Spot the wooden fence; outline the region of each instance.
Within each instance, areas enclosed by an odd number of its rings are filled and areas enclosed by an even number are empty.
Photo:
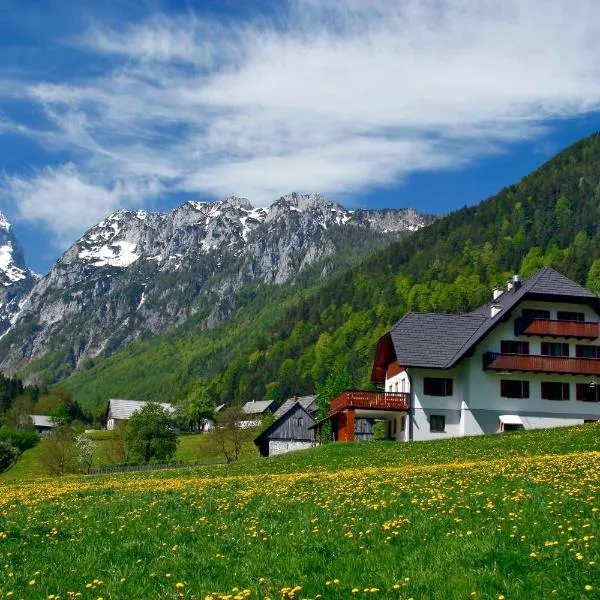
[[[133,472],[145,472],[161,470],[191,468],[226,464],[226,461],[222,459],[216,459],[211,461],[199,461],[195,462],[156,464],[130,465],[120,465],[92,468],[85,474],[89,475],[98,475]]]

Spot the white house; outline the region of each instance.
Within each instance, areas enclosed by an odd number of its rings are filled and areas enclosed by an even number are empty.
[[[378,341],[371,381],[384,387],[384,393],[348,392],[333,400],[329,417],[337,439],[354,440],[354,418],[366,414],[387,420],[387,437],[401,441],[435,439],[506,431],[519,428],[529,429],[570,425],[600,420],[600,298],[551,268],[545,268],[523,282],[516,275],[505,289],[494,289],[492,300],[469,314],[408,313]]]
[[[51,417],[44,415],[28,415],[36,431],[41,434],[47,434],[51,432],[54,427],[54,423],[52,422]]]
[[[242,411],[244,414],[244,420],[240,422],[240,427],[247,428],[255,427],[259,425],[266,414],[272,412],[275,405],[275,402],[271,400],[255,401],[253,400],[248,402],[242,407]]]
[[[107,430],[115,429],[119,424],[128,421],[133,414],[149,402],[143,401],[124,400],[118,399],[110,399],[108,405],[105,417],[106,427]],[[165,403],[159,403],[159,405],[173,415],[175,410],[171,404]]]

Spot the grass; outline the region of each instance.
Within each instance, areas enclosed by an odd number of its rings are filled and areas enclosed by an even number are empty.
[[[192,463],[205,462],[210,463],[217,462],[224,459],[211,445],[208,436],[204,434],[180,434],[178,438],[178,444],[176,453],[171,462]],[[0,474],[0,482],[16,482],[46,477],[47,475],[39,460],[40,455],[46,442],[42,439],[37,446],[24,452],[18,461],[8,470]],[[100,430],[85,434],[96,443],[96,456],[93,467],[99,467],[110,466],[103,452],[103,447],[114,435],[112,431]],[[249,442],[243,448],[240,460],[245,461],[256,456],[256,448],[253,443]]]
[[[263,598],[478,598],[597,598],[600,588],[599,560],[600,510],[600,425],[589,425],[572,428],[410,444],[341,444],[237,465],[106,477],[73,477],[0,485],[0,598],[80,597],[85,599],[158,598]]]

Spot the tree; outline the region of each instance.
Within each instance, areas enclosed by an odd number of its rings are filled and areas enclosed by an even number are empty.
[[[596,259],[592,264],[589,271],[586,284],[589,289],[596,294],[600,296],[600,259]]]
[[[208,394],[206,388],[200,386],[185,398],[177,407],[176,419],[180,426],[186,430],[198,432],[202,431],[203,427],[207,421],[214,421],[215,407],[213,402]]]
[[[125,440],[128,451],[132,458],[147,463],[152,460],[165,461],[173,457],[177,447],[177,436],[172,424],[171,415],[157,403],[148,403],[132,415],[125,431]]]
[[[92,440],[83,436],[78,436],[75,440],[76,452],[76,456],[79,466],[83,469],[85,473],[89,473],[94,461],[97,447],[97,444]]]
[[[234,406],[226,409],[217,415],[215,426],[209,435],[212,443],[216,450],[225,457],[227,463],[237,461],[245,445],[251,442],[257,434],[255,428],[249,428],[242,425],[246,417],[241,408],[242,407]]]
[[[61,476],[67,473],[75,472],[78,467],[76,441],[76,435],[74,429],[68,426],[62,425],[54,428],[50,435],[40,448],[40,462],[50,474]]]
[[[4,441],[0,441],[0,472],[4,471],[12,465],[18,458],[20,454],[19,449],[12,445]]]
[[[324,384],[317,389],[317,409],[318,420],[325,418],[329,412],[331,400],[340,393],[353,387],[353,380],[351,375],[344,371],[338,372],[330,373]],[[322,434],[322,442],[325,443],[331,441],[331,424],[328,422],[323,425]]]

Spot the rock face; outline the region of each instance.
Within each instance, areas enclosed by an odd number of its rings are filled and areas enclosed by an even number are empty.
[[[15,235],[11,225],[0,212],[0,335],[6,333],[16,319],[21,309],[22,304],[39,278],[26,267],[22,249]]]
[[[236,308],[234,294],[246,283],[282,284],[291,280],[303,269],[336,254],[346,244],[358,243],[375,245],[423,227],[430,219],[411,209],[351,212],[317,194],[305,195],[292,194],[280,198],[268,208],[254,208],[246,199],[233,197],[217,202],[188,202],[168,213],[118,211],[91,229],[60,258],[50,272],[33,287],[30,274],[15,261],[14,278],[30,281],[29,293],[16,302],[9,335],[0,344],[0,369],[11,374],[50,352],[61,353],[69,369],[81,368],[90,359],[111,353],[133,340],[165,331],[201,311],[208,328],[227,318]],[[13,251],[14,260],[22,256]]]

